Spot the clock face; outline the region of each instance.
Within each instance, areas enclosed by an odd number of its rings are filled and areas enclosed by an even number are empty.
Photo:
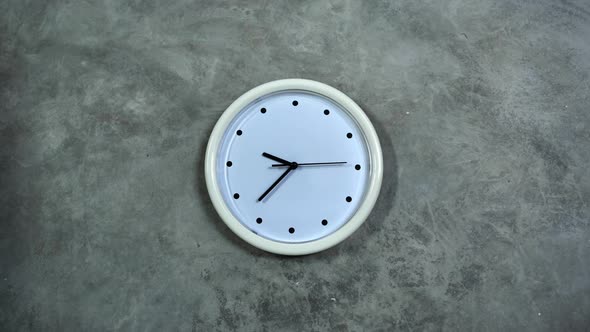
[[[348,111],[331,99],[308,91],[298,90],[288,90],[275,92],[262,96],[245,106],[231,119],[221,137],[215,161],[215,177],[222,199],[233,216],[247,229],[258,236],[272,241],[292,244],[309,242],[321,239],[339,230],[353,217],[367,194],[372,167],[366,136],[355,119]]]
[[[378,198],[383,172],[383,159],[378,137],[369,119],[355,102],[339,91],[325,84],[305,79],[287,79],[265,83],[247,92],[234,101],[221,116],[211,134],[205,156],[205,180],[212,204],[226,225],[243,240],[261,249],[278,254],[293,255],[311,254],[334,246],[348,237],[365,221]]]

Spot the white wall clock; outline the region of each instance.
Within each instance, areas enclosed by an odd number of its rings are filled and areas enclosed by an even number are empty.
[[[286,79],[266,83],[247,92],[230,105],[218,121],[210,137],[205,156],[205,175],[208,191],[215,209],[230,229],[245,241],[263,250],[283,255],[304,255],[324,250],[346,239],[364,222],[376,202],[380,189],[383,170],[382,152],[376,132],[367,116],[355,102],[341,92],[325,84],[303,79]]]

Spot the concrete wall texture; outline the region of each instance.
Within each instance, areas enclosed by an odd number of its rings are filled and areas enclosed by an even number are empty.
[[[0,2],[0,326],[1,331],[437,331],[588,331],[590,324],[590,3],[584,0],[494,1],[238,1],[140,0],[130,1],[36,1],[6,0]],[[361,105],[377,127],[385,156],[385,179],[377,207],[360,230],[339,246],[312,256],[292,258],[271,255],[248,246],[231,233],[214,212],[203,179],[203,152],[213,125],[228,105],[242,93],[266,81],[294,77],[313,79],[337,87]]]

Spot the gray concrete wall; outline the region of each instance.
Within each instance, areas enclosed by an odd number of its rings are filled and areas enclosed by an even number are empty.
[[[542,1],[130,1],[7,1],[0,2],[0,331],[234,331],[370,331],[374,330],[583,331],[590,327],[590,2],[582,0]],[[243,243],[219,220],[208,199],[203,178],[203,154],[211,129],[226,107],[242,93],[263,82],[292,77],[314,79],[339,88],[360,104],[376,125],[385,154],[386,168],[382,194],[371,217],[351,238],[331,250],[307,257],[289,258],[263,253]]]

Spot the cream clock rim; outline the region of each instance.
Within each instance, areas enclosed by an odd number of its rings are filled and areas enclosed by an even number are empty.
[[[205,155],[205,179],[208,192],[215,209],[226,225],[243,240],[260,249],[277,254],[290,255],[303,255],[318,252],[329,248],[343,241],[362,225],[370,213],[379,195],[382,179],[383,166],[382,153],[378,137],[372,124],[364,112],[353,100],[337,89],[320,82],[304,79],[283,79],[269,82],[258,86],[243,94],[226,109],[217,122],[210,136]],[[301,90],[311,92],[328,98],[336,102],[346,110],[355,120],[365,136],[371,163],[371,167],[367,191],[363,201],[355,213],[347,223],[334,232],[317,240],[301,243],[286,243],[273,241],[257,235],[245,226],[233,215],[223,199],[216,177],[216,161],[223,136],[231,122],[242,109],[257,99],[269,94],[285,90]]]

